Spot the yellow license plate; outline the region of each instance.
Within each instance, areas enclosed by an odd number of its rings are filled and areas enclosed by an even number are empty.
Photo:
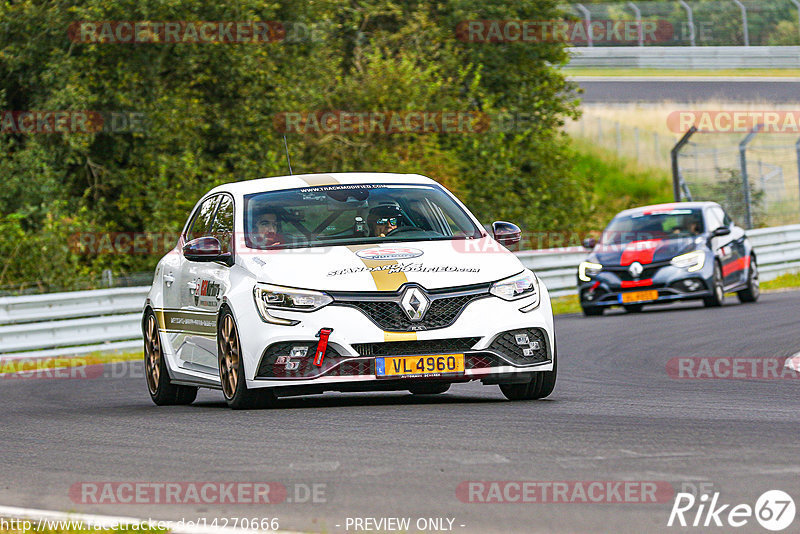
[[[658,290],[649,290],[647,291],[629,292],[621,294],[621,303],[627,303],[649,301],[656,300],[658,297]]]
[[[376,357],[376,377],[391,377],[402,376],[406,377],[429,376],[436,376],[450,374],[463,374],[465,369],[464,354],[447,354],[443,355],[425,355],[390,357]]]

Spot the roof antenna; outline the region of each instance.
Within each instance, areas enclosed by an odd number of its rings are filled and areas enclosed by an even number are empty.
[[[286,136],[284,133],[283,137],[286,154],[288,166],[289,166],[290,175],[293,175],[288,148],[287,139],[286,141]]]

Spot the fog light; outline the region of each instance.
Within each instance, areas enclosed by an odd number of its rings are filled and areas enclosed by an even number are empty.
[[[296,357],[301,358],[306,357],[308,351],[308,347],[304,346],[296,346],[292,348],[290,353],[290,357]]]
[[[515,336],[515,340],[517,345],[529,345],[530,343],[529,339],[527,334],[516,334]]]

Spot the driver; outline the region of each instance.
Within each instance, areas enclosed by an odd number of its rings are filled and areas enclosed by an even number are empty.
[[[256,240],[259,245],[269,247],[284,244],[287,238],[280,233],[281,227],[281,222],[276,210],[269,208],[265,208],[256,213],[255,219]]]
[[[369,213],[367,220],[370,230],[370,235],[374,237],[385,237],[391,232],[399,227],[403,216],[399,206],[388,204],[375,207]]]

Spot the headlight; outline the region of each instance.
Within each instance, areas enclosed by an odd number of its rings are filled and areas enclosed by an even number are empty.
[[[603,266],[600,264],[587,261],[579,263],[579,280],[586,282],[591,281],[591,276],[595,276],[601,271]]]
[[[490,293],[502,299],[510,301],[526,297],[535,296],[535,301],[525,307],[525,311],[535,308],[539,302],[539,285],[538,280],[532,271],[526,269],[525,271],[509,278],[494,283],[490,289]]]
[[[699,250],[676,256],[671,260],[671,264],[676,267],[685,268],[690,272],[694,272],[700,270],[704,265],[706,255],[704,251]]]
[[[269,314],[268,309],[279,310],[309,312],[317,310],[332,302],[332,298],[324,293],[315,291],[290,288],[267,284],[257,283],[254,288],[254,301],[263,321],[275,324],[290,325],[298,323],[296,321],[278,318]]]

